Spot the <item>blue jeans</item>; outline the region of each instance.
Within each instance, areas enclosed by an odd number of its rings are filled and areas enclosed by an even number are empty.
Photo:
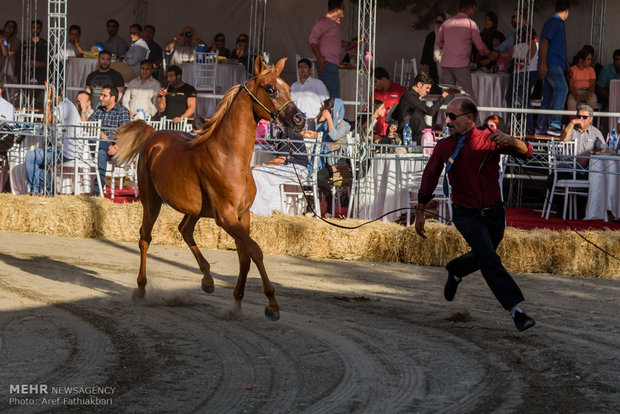
[[[497,206],[486,215],[482,215],[479,210],[469,209],[454,205],[452,222],[471,248],[470,252],[454,259],[446,265],[446,269],[459,277],[464,277],[480,269],[487,284],[504,309],[508,310],[525,299],[517,284],[503,266],[500,259],[495,250],[503,238],[505,226],[505,212],[502,205]]]
[[[525,97],[526,100],[521,107],[531,109],[530,98],[532,91],[533,86],[537,79],[538,71],[529,71],[529,77]],[[513,80],[513,76],[510,76],[508,85],[506,93],[506,103],[509,108],[512,104]],[[534,119],[533,114],[527,114],[526,119],[526,130],[530,130],[534,129]],[[519,85],[520,87],[517,93],[519,98],[522,96],[522,91],[523,85]]]
[[[566,81],[563,70],[561,66],[549,66],[548,71],[543,84],[543,97],[541,105],[541,109],[563,110],[569,90]],[[548,129],[561,130],[561,115],[540,115],[537,122],[536,129],[540,131],[545,131]]]
[[[105,188],[105,176],[107,167],[107,163],[112,159],[108,154],[108,150],[110,146],[114,144],[114,142],[106,141],[100,141],[99,146],[99,150],[97,155],[98,173],[103,187]],[[100,191],[98,183],[96,179],[95,179],[91,195],[98,196],[100,195]]]
[[[26,154],[25,162],[28,185],[30,192],[36,195],[43,195],[43,190],[42,185],[45,180],[47,193],[52,193],[52,181],[50,173],[45,171],[45,163],[50,164],[54,162],[62,162],[70,160],[63,156],[61,148],[57,148],[55,155],[52,146],[47,146],[49,147],[36,149],[31,151]]]
[[[340,82],[338,70],[338,65],[330,62],[325,62],[325,71],[321,71],[318,67],[318,63],[315,63],[319,79],[324,83],[327,88],[329,92],[330,98],[340,98]]]

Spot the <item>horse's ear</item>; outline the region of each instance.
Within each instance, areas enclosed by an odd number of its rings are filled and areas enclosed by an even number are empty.
[[[255,75],[257,75],[262,72],[263,66],[264,68],[264,63],[263,59],[262,54],[261,54],[257,56],[255,60]]]
[[[285,63],[287,59],[287,57],[282,57],[284,58],[280,59],[276,65],[276,70],[278,77],[282,71],[285,65]]]

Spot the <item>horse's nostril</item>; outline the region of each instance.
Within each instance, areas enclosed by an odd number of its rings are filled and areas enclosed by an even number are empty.
[[[300,114],[298,113],[294,115],[293,120],[296,125],[300,125],[304,123],[305,121],[304,117]]]

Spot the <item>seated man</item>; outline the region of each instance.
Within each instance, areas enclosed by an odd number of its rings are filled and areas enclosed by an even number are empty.
[[[177,124],[185,118],[189,118],[194,116],[196,105],[196,92],[195,88],[187,84],[182,81],[182,70],[177,66],[172,65],[166,69],[166,76],[168,83],[168,87],[160,89],[157,95],[157,100],[156,105],[159,112],[168,119],[172,119],[174,124]]]
[[[143,109],[148,116],[153,116],[157,113],[156,102],[158,92],[162,85],[152,77],[153,71],[153,66],[152,62],[148,60],[143,60],[140,65],[140,76],[130,81],[126,91],[122,98],[122,104],[129,110],[132,117],[134,117],[138,109]]]
[[[126,41],[122,38],[118,36],[119,23],[114,19],[109,19],[106,23],[106,29],[109,37],[103,44],[103,49],[108,51],[116,57],[119,58],[125,56],[129,48]]]
[[[435,116],[448,95],[454,91],[450,90],[444,90],[441,95],[433,105],[429,107],[422,99],[428,94],[433,83],[432,78],[424,72],[420,72],[414,79],[414,85],[402,97],[391,118],[399,121],[398,133],[402,137],[402,130],[407,123],[412,131],[412,140],[419,145],[423,129],[431,127],[426,123],[425,116]]]
[[[76,132],[74,126],[78,125],[80,121],[80,117],[78,111],[73,103],[68,98],[62,99],[62,95],[59,90],[58,103],[53,114],[51,110],[52,96],[51,98],[52,90],[50,87],[46,107],[46,114],[45,123],[51,123],[53,118],[55,123],[59,126],[58,131],[56,150],[51,144],[46,147],[33,150],[27,153],[25,159],[25,164],[29,189],[30,193],[36,195],[45,195],[42,186],[45,181],[47,194],[52,192],[52,178],[49,172],[45,172],[46,165],[55,163],[66,162],[75,158],[75,140]]]
[[[190,26],[185,26],[172,40],[165,45],[166,54],[170,56],[169,61],[169,65],[175,65],[180,66],[185,62],[191,62],[195,61],[196,52],[199,43],[205,43],[200,39],[196,30]]]
[[[603,68],[598,76],[596,84],[597,93],[601,99],[601,103],[608,107],[609,103],[609,92],[610,84],[611,80],[620,79],[620,49],[616,49],[613,53],[613,63],[608,64]]]
[[[142,26],[138,24],[132,24],[129,29],[130,38],[132,43],[123,61],[127,65],[131,66],[137,76],[140,76],[140,68],[141,62],[149,58],[150,50],[145,40],[141,38],[142,32]]]
[[[278,132],[278,146],[275,150],[282,154],[273,159],[263,163],[252,166],[252,173],[256,187],[256,194],[254,202],[249,210],[254,213],[265,216],[271,216],[274,210],[281,211],[282,207],[280,201],[280,184],[298,183],[298,179],[303,182],[308,176],[308,162],[307,151],[301,135],[296,133],[285,127],[283,132]],[[290,143],[283,135],[285,134],[290,137]]]
[[[92,107],[96,108],[100,101],[99,98],[102,90],[105,85],[111,85],[117,88],[121,97],[124,92],[124,81],[122,75],[117,71],[111,68],[111,52],[107,50],[103,50],[99,54],[98,60],[99,68],[87,76],[85,90],[91,94],[91,103]]]
[[[14,114],[15,110],[12,104],[3,98],[2,97],[2,91],[4,87],[4,80],[0,79],[0,120],[14,121]]]
[[[71,25],[68,30],[68,41],[66,47],[67,57],[78,57],[85,51],[81,48],[80,43],[81,30],[80,26],[76,25]]]
[[[297,65],[299,80],[293,83],[290,88],[290,95],[292,100],[302,112],[304,112],[308,120],[318,117],[322,102],[329,98],[329,93],[324,83],[320,80],[310,76],[312,64],[307,58],[301,58]]]
[[[384,103],[386,112],[389,113],[393,106],[397,105],[402,97],[408,90],[404,87],[394,82],[391,82],[387,70],[382,67],[376,67],[374,74],[374,84],[375,88],[374,93],[374,98]],[[385,116],[381,116],[377,121],[375,125],[375,133],[382,136],[386,135],[387,131],[387,124]]]
[[[94,121],[101,120],[101,137],[102,141],[99,143],[98,162],[98,168],[99,176],[102,186],[105,187],[105,175],[107,167],[107,163],[116,152],[117,148],[113,140],[118,128],[126,123],[130,122],[130,116],[129,111],[118,102],[119,92],[115,86],[109,85],[105,85],[102,90],[100,97],[101,106],[97,109],[89,119],[89,121]],[[100,195],[100,189],[97,180],[95,180],[92,195],[96,196]]]

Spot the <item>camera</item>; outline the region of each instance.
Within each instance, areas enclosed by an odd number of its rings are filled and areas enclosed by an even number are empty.
[[[183,33],[183,36],[187,38],[188,38],[192,37],[192,33],[191,31],[187,31]]]

